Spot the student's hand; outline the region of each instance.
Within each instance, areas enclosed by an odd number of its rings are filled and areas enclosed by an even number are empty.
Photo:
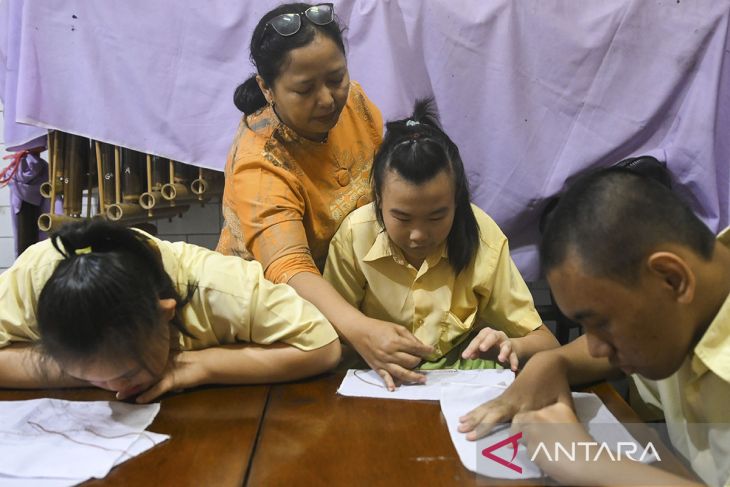
[[[510,339],[503,331],[495,330],[486,326],[477,335],[464,350],[462,354],[462,358],[467,359],[472,359],[483,358],[492,347],[496,347],[500,350],[496,359],[501,363],[506,363],[509,361],[510,367],[513,371],[517,370],[519,363],[518,354],[516,348],[516,342]]]
[[[203,368],[196,359],[196,351],[184,351],[172,355],[167,367],[159,381],[148,389],[140,394],[135,400],[136,403],[148,403],[168,392],[177,390],[181,390],[197,386],[205,383],[205,374]],[[117,399],[126,399],[118,394]]]
[[[517,413],[536,410],[557,402],[565,404],[572,408],[572,399],[566,373],[563,367],[549,357],[545,358],[538,354],[531,359],[509,387],[498,397],[485,403],[463,416],[459,418],[460,424],[457,430],[463,433],[467,433],[466,438],[473,441],[484,436],[497,424],[511,421]]]
[[[403,326],[383,321],[368,318],[368,322],[359,327],[361,331],[357,336],[351,337],[351,341],[356,350],[372,369],[376,371],[382,378],[388,390],[394,391],[397,383],[425,383],[426,379],[425,375],[410,370],[418,365],[422,359],[434,352],[433,347],[426,345],[421,342]]]
[[[531,459],[540,444],[552,455],[556,450],[556,444],[562,445],[568,452],[579,442],[595,442],[578,420],[572,408],[564,403],[558,402],[538,410],[515,414],[512,423],[512,432],[521,432]],[[570,484],[574,482],[582,482],[577,475],[586,473],[586,469],[594,466],[584,464],[585,455],[576,455],[575,460],[553,461],[544,454],[537,454],[534,459],[535,463],[548,475],[562,484]],[[594,482],[599,480],[595,477]]]

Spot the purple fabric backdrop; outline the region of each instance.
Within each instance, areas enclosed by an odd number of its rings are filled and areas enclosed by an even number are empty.
[[[347,25],[351,78],[359,80],[387,119],[407,115],[416,96],[435,95],[445,127],[459,145],[469,173],[475,202],[493,216],[510,238],[515,261],[528,279],[537,277],[537,222],[545,198],[560,190],[566,177],[588,167],[611,164],[630,155],[651,154],[666,162],[676,178],[677,187],[714,231],[728,224],[730,77],[728,27],[730,0],[659,1],[542,0],[336,0],[336,13]],[[157,2],[142,0],[108,3],[79,0],[5,1],[2,5],[0,48],[5,58],[5,72],[0,74],[8,145],[21,144],[41,133],[43,128],[55,128],[209,168],[222,168],[239,116],[231,101],[233,88],[253,70],[248,61],[248,44],[254,24],[276,1],[232,2],[225,0]]]

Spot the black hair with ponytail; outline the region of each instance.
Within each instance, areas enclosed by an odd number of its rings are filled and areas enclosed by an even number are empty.
[[[250,45],[250,58],[258,73],[268,86],[273,86],[280,73],[282,67],[288,59],[288,55],[291,50],[308,45],[318,33],[332,39],[345,55],[345,50],[342,33],[344,29],[340,27],[337,17],[330,23],[323,25],[314,24],[305,15],[301,15],[301,27],[298,32],[290,36],[282,36],[275,32],[273,28],[267,28],[267,23],[278,15],[303,12],[313,4],[304,3],[291,3],[278,6],[264,15],[259,22],[254,30]],[[256,81],[256,73],[236,88],[233,99],[237,108],[247,115],[251,114],[268,104]]]
[[[413,113],[409,118],[388,122],[384,139],[374,158],[371,178],[371,182],[377,220],[384,227],[382,208],[383,182],[388,171],[394,171],[406,181],[418,185],[431,180],[443,171],[448,171],[453,178],[455,193],[455,212],[453,224],[447,239],[447,248],[449,261],[456,274],[465,269],[475,256],[479,246],[479,230],[477,221],[471,208],[468,182],[458,148],[440,126],[436,112],[433,107],[434,101],[430,98],[416,101]]]
[[[41,353],[61,364],[80,362],[104,356],[111,361],[133,358],[143,365],[147,363],[146,357],[150,341],[163,330],[159,300],[171,298],[176,300],[176,312],[171,324],[181,333],[189,336],[180,319],[180,311],[187,303],[195,289],[195,285],[189,285],[188,294],[184,299],[179,295],[170,277],[165,271],[160,255],[143,234],[104,220],[88,220],[65,226],[51,236],[53,247],[65,257],[58,265],[40,293],[37,312]]]

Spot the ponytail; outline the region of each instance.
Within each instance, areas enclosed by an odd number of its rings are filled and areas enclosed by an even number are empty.
[[[377,221],[384,227],[382,211],[382,200],[383,182],[388,171],[394,171],[405,180],[413,184],[419,185],[431,180],[443,171],[449,172],[453,179],[455,194],[455,215],[451,230],[447,238],[447,248],[450,264],[457,274],[466,267],[476,254],[479,244],[479,227],[471,207],[469,189],[464,167],[457,147],[440,126],[433,98],[416,100],[412,115],[404,119],[388,122],[384,139],[374,158],[371,176],[371,183]]]
[[[161,330],[159,300],[175,298],[177,311],[172,323],[181,333],[188,335],[180,318],[180,312],[194,292],[195,286],[189,284],[187,297],[183,298],[179,295],[172,280],[165,270],[160,255],[146,236],[121,225],[102,220],[87,220],[65,226],[51,236],[52,246],[65,257],[58,265],[46,283],[39,296],[37,314],[41,351],[60,363],[106,356],[122,360],[132,357],[144,362],[145,351],[150,337]]]

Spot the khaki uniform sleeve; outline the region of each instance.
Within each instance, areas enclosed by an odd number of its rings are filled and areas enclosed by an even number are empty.
[[[477,322],[479,326],[491,326],[503,330],[509,337],[521,337],[540,327],[543,323],[535,308],[530,291],[510,256],[507,238],[499,231],[501,238],[493,243],[492,248],[488,247],[483,243],[480,252],[487,262],[476,262],[477,272],[483,272],[484,280],[478,283],[475,290],[481,297],[478,311]]]
[[[194,348],[206,347],[243,342],[249,342],[265,345],[282,342],[304,350],[316,349],[328,344],[337,338],[335,330],[322,314],[311,304],[303,299],[289,285],[272,283],[265,278],[260,263],[253,261],[247,261],[234,256],[226,256],[194,245],[179,243],[178,258],[182,269],[177,276],[179,288],[188,282],[197,284],[197,288],[188,306],[186,306],[183,319],[187,328],[195,338]]]
[[[43,287],[52,273],[61,257],[52,246],[50,241],[46,240],[29,247],[17,260],[10,269],[0,275],[0,349],[18,342],[34,342],[39,340],[36,311],[39,297]]]
[[[344,299],[354,307],[359,309],[365,294],[366,279],[358,264],[353,245],[351,228],[349,224],[351,218],[346,218],[331,241],[323,276],[338,292]]]

